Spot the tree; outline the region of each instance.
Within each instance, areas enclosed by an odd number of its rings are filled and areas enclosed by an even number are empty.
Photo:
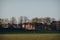
[[[19,19],[19,24],[23,22],[23,17],[22,15]]]
[[[18,20],[20,21],[18,21],[19,23],[18,24],[19,28],[22,28],[23,18],[23,16],[20,16]]]
[[[12,17],[10,21],[12,22],[10,23],[14,29],[15,28],[17,27],[17,21],[15,17]]]
[[[37,23],[38,22],[38,18],[37,17],[32,19],[32,23]]]
[[[0,17],[0,28],[2,28],[2,19]]]
[[[26,23],[28,19],[25,15],[24,18],[24,23]]]
[[[25,15],[23,21],[24,25],[23,23],[24,27],[25,28],[26,28],[27,20],[28,19]]]

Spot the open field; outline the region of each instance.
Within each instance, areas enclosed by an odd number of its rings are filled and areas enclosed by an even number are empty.
[[[0,40],[60,40],[60,34],[0,34]]]

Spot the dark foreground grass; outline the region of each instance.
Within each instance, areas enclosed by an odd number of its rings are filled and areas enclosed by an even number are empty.
[[[60,40],[60,34],[0,34],[0,40]]]

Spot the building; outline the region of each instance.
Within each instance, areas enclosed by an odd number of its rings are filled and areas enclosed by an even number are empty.
[[[56,28],[56,30],[60,30],[60,21],[54,21],[51,23],[55,24]]]
[[[35,30],[35,28],[32,24],[31,20],[29,20],[26,16],[22,27],[25,29],[30,30]]]
[[[33,26],[33,24],[29,22],[25,23],[23,23],[22,26],[23,29],[30,30],[35,30],[35,26]]]
[[[9,20],[7,19],[2,19],[2,27],[4,28],[8,28],[9,26]]]

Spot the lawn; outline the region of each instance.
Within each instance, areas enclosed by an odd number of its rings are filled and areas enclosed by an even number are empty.
[[[0,40],[60,40],[60,34],[0,34]]]

